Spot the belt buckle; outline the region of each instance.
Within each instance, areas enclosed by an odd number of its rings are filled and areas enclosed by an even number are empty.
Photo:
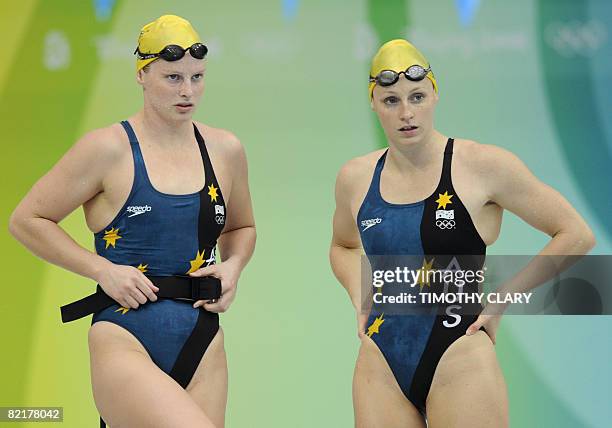
[[[201,277],[190,277],[191,298],[194,300],[201,300],[202,298],[202,294],[201,294],[204,285]]]

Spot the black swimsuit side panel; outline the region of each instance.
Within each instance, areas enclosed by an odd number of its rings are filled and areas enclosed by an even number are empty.
[[[198,225],[198,238],[199,248],[203,249],[210,257],[214,256],[214,249],[225,222],[225,205],[216,176],[213,170],[204,140],[196,125],[194,124],[194,132],[197,140],[205,170],[205,185],[199,194],[200,202]],[[183,388],[187,388],[203,356],[219,329],[219,317],[217,313],[209,312],[199,307],[197,323],[190,336],[185,343],[179,354],[170,374]],[[216,190],[211,193],[211,187]]]
[[[433,269],[446,269],[454,259],[463,270],[478,270],[483,266],[486,247],[477,231],[467,210],[459,198],[452,184],[451,170],[454,140],[449,138],[445,151],[441,180],[435,193],[426,200],[421,225],[421,234],[424,252],[428,261],[434,260]],[[445,305],[440,307],[424,352],[415,372],[409,395],[411,400],[424,415],[425,413],[425,404],[437,366],[443,354],[453,342],[465,334],[468,327],[476,320],[479,309],[473,306],[460,308],[456,306],[449,311],[455,314],[461,314],[461,321],[453,327],[445,327],[445,322],[454,324],[455,319],[444,314],[447,307],[452,305]],[[454,211],[454,227],[448,227],[448,223],[440,223],[441,227],[437,225],[436,212],[439,208],[436,199],[446,193],[453,196],[450,203],[443,209]],[[442,287],[441,283],[433,286]]]

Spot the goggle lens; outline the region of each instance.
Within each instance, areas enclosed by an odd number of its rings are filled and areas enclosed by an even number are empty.
[[[196,43],[190,47],[190,52],[192,56],[193,57],[197,59],[203,59],[206,55],[208,51],[208,49],[205,45],[200,43]]]
[[[422,80],[425,76],[427,72],[424,68],[419,65],[413,65],[407,69],[405,73],[407,77],[411,80],[416,81]]]
[[[380,86],[389,86],[397,82],[398,78],[399,78],[399,74],[392,70],[384,70],[379,73],[377,77],[377,81]]]

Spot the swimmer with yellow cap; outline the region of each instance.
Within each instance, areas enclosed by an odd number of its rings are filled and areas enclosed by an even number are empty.
[[[368,87],[370,103],[385,133],[388,146],[348,161],[338,173],[330,259],[333,270],[354,304],[361,344],[353,380],[355,426],[485,426],[508,427],[508,407],[506,385],[493,348],[500,317],[506,306],[487,305],[484,309],[476,300],[455,305],[448,300],[443,307],[432,307],[430,313],[411,313],[410,296],[418,304],[442,284],[419,279],[420,289],[392,278],[390,288],[385,284],[387,273],[400,269],[396,255],[405,255],[402,261],[414,273],[443,272],[456,263],[464,273],[481,271],[487,248],[499,235],[504,207],[511,210],[526,222],[551,235],[552,240],[543,251],[557,255],[570,254],[576,241],[581,243],[580,254],[588,251],[594,243],[592,233],[584,221],[563,197],[535,177],[515,155],[498,147],[445,136],[434,128],[434,113],[438,100],[438,86],[429,62],[417,48],[405,40],[392,40],[381,47],[372,59]],[[360,285],[360,258],[363,253],[372,261],[374,287],[365,294]],[[449,286],[472,298],[479,293],[478,284],[457,281]],[[546,201],[545,206],[555,208],[544,213],[534,209],[534,201]],[[523,293],[527,281],[514,281]],[[390,266],[390,270],[374,270],[374,266]],[[392,255],[393,261],[380,259],[381,255]],[[530,281],[530,289],[538,285]]]
[[[403,147],[407,144],[421,144],[428,140],[433,139],[439,143],[443,142],[444,137],[435,131],[433,125],[434,111],[438,101],[438,86],[430,64],[425,57],[414,45],[403,39],[396,39],[383,44],[372,59],[369,78],[368,91],[372,109],[377,113],[382,127],[391,146]]]
[[[205,58],[209,49],[203,44],[199,35],[187,20],[175,15],[164,15],[145,25],[140,32],[137,46],[134,52],[136,59],[137,82],[143,87],[145,99],[145,111],[161,116],[171,121],[176,120],[189,120],[196,108],[203,93],[204,83]]]
[[[195,109],[203,95],[206,48],[188,20],[172,15],[165,15],[142,27],[136,50],[136,79],[143,89],[144,105],[127,119],[87,133],[29,192],[16,210],[11,230],[34,254],[99,283],[97,293],[61,308],[64,323],[93,313],[89,342],[93,395],[102,419],[100,426],[153,426],[158,425],[212,428],[224,426],[227,396],[227,365],[218,313],[228,311],[235,297],[238,280],[254,249],[255,231],[245,155],[240,141],[230,132],[193,120]],[[56,223],[82,205],[87,223],[94,233],[95,253],[72,240]],[[47,219],[40,229],[30,227],[40,216]],[[218,241],[222,252],[222,262],[214,263]],[[33,236],[61,237],[57,239],[32,239]],[[82,427],[92,425],[81,420]]]

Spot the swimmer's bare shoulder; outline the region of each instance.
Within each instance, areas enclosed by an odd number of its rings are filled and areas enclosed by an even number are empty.
[[[205,140],[206,146],[211,156],[217,154],[225,159],[244,150],[242,145],[238,138],[231,132],[225,129],[213,127],[199,122],[194,122]]]
[[[206,147],[208,152],[220,185],[225,199],[229,200],[230,194],[236,180],[242,181],[246,181],[247,169],[247,164],[245,151],[243,145],[233,133],[225,129],[217,128],[198,122],[194,122],[205,140]]]
[[[350,210],[353,219],[355,219],[360,206],[364,199],[368,191],[375,167],[378,160],[386,149],[381,149],[352,159],[346,162],[341,168],[337,176],[336,183],[336,199],[339,204],[345,204]]]
[[[87,133],[78,140],[46,174],[37,181],[16,210],[23,209],[36,216],[48,219],[57,223],[77,208],[106,190],[105,182],[114,171],[123,158],[130,156],[129,142],[122,141],[119,124],[115,124],[108,127],[94,130]]]
[[[462,139],[456,139],[454,150],[457,163],[470,175],[471,181],[479,183],[479,187],[485,191],[490,199],[494,199],[494,196],[502,192],[512,192],[517,186],[522,187],[527,183],[533,183],[535,179],[524,163],[512,152],[498,146],[487,144],[482,144],[472,140]]]
[[[504,167],[513,166],[512,163],[518,160],[518,157],[508,150],[501,147],[490,144],[484,144],[473,140],[465,139],[455,139],[454,150],[454,156],[458,157],[462,163],[467,163],[473,168],[479,171],[488,172],[493,171],[500,166]]]

